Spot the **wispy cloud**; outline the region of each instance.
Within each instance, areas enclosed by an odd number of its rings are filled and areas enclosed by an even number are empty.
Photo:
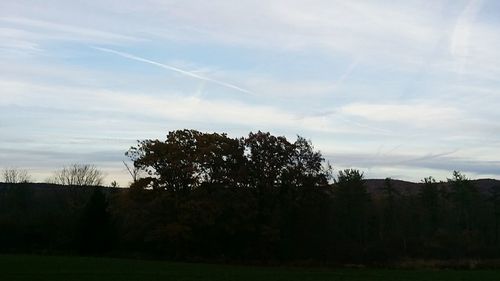
[[[468,55],[469,57],[469,45],[470,35],[473,31],[473,24],[482,6],[483,0],[469,0],[467,4],[464,8],[456,22],[453,32],[450,45],[450,50],[452,55],[456,57],[459,61],[457,72],[461,74],[463,73],[466,66],[467,60]]]
[[[30,29],[50,31],[53,34],[66,34],[74,36],[67,39],[73,39],[77,36],[87,39],[89,38],[94,39],[98,39],[102,41],[120,40],[125,41],[141,41],[142,39],[135,37],[121,34],[88,28],[71,25],[69,24],[52,22],[40,20],[18,17],[0,17],[0,22]],[[55,37],[60,39],[63,37]],[[38,35],[42,36],[43,33]]]
[[[453,107],[445,105],[425,104],[417,104],[413,103],[397,104],[371,104],[355,103],[346,105],[341,108],[340,112],[349,115],[362,117],[367,120],[386,122],[392,122],[403,123],[407,125],[412,125],[412,127],[421,127],[430,128],[441,125],[447,126],[450,122],[454,122],[463,115],[459,110]],[[435,120],[440,120],[440,124],[436,124]]]
[[[382,155],[374,157],[367,157],[367,155],[362,153],[335,153],[326,155],[330,159],[335,160],[339,168],[346,168],[353,167],[369,171],[369,177],[385,177],[389,176],[396,171],[400,172],[399,178],[416,181],[421,179],[430,175],[444,179],[451,174],[452,170],[457,170],[480,177],[500,177],[500,161],[493,160],[491,161],[479,161],[468,157],[450,156],[458,151],[445,151],[445,152],[429,154],[422,156],[399,154]],[[408,170],[413,170],[411,174],[407,173]]]

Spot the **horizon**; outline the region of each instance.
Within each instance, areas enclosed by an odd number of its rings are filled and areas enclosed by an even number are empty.
[[[71,2],[55,0],[41,3],[22,0],[0,2],[0,169],[11,167],[28,170],[36,181],[43,181],[58,169],[75,163],[92,164],[107,173],[106,184],[114,180],[124,187],[131,180],[122,162],[128,160],[124,153],[140,139],[164,139],[169,131],[187,128],[207,132],[227,133],[231,137],[242,137],[253,131],[268,131],[294,141],[296,134],[309,139],[336,171],[353,167],[364,172],[367,179],[387,177],[414,182],[430,176],[443,181],[456,169],[471,178],[500,179],[500,139],[497,106],[500,102],[500,36],[500,2],[491,0],[445,1],[407,1],[395,4],[388,1],[364,1],[353,3],[345,1],[275,1],[265,4],[254,1],[140,1],[99,1]]]
[[[79,188],[82,186],[76,185],[70,185],[66,184],[56,183],[45,181],[38,181],[34,181],[13,183],[0,181],[0,184],[8,186],[11,185],[20,185],[29,184],[42,185],[57,186],[65,188],[72,187]],[[388,179],[392,181],[398,181],[406,183],[415,184],[426,184],[422,181],[416,181],[404,180],[396,178],[365,178],[364,176],[363,181],[384,181]],[[107,180],[106,183],[101,186],[92,186],[90,187],[105,188],[117,188],[121,189],[130,187],[127,185],[119,185],[115,187],[108,184]],[[493,181],[500,182],[500,179],[490,178],[468,178],[466,179],[473,182],[476,181]],[[446,180],[454,180],[450,178],[442,180],[438,180],[433,177],[431,178],[435,179],[437,184],[443,184],[450,183]],[[330,182],[330,186],[335,184],[334,182]]]

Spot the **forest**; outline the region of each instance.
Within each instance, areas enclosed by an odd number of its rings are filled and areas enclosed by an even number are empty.
[[[357,169],[335,170],[313,146],[311,141],[299,136],[295,141],[260,131],[241,138],[230,138],[226,134],[204,133],[194,130],[177,130],[168,133],[166,140],[142,140],[125,152],[134,164],[129,170],[133,180],[129,188],[101,187],[95,181],[56,181],[44,184],[24,182],[0,184],[0,253],[29,253],[132,257],[190,261],[242,263],[283,263],[304,262],[316,264],[374,264],[410,259],[458,260],[465,259],[500,259],[500,186],[496,180],[480,185],[459,171],[453,171],[446,182],[437,182],[432,176],[403,189],[401,182],[390,178],[380,180],[377,188]]]

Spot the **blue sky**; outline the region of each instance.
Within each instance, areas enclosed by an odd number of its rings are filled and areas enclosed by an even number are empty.
[[[165,1],[154,0],[136,1],[33,1],[18,0],[0,2],[0,167],[27,168],[36,180],[42,181],[58,168],[73,163],[93,163],[107,172],[107,183],[115,179],[123,186],[130,180],[122,163],[125,151],[139,139],[163,138],[169,130],[191,128],[206,131],[226,132],[235,138],[260,129],[293,138],[298,134],[310,139],[336,169],[352,167],[363,170],[368,178],[391,177],[417,181],[429,174],[443,180],[454,170],[460,170],[472,177],[500,177],[500,51],[500,2],[493,0],[443,1],[316,1]]]

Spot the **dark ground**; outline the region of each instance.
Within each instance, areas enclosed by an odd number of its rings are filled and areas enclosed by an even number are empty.
[[[167,262],[102,258],[74,257],[39,256],[11,255],[1,255],[0,260],[0,280],[31,280],[69,281],[74,280],[104,280],[109,281],[118,280],[122,281],[137,280],[143,281],[162,280],[175,280],[179,281],[198,280],[257,280],[261,281],[270,280],[285,280],[289,281],[298,280],[336,280],[351,281],[378,280],[382,281],[427,280],[439,281],[443,280],[500,280],[500,271],[488,270],[403,270],[381,269],[343,269],[309,268],[261,267],[197,264]]]

